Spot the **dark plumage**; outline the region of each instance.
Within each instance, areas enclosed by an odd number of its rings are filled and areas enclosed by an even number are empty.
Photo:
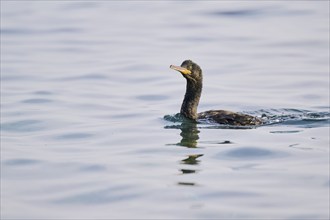
[[[211,110],[199,113],[197,113],[197,109],[201,95],[203,83],[203,77],[201,68],[197,64],[190,60],[185,60],[180,67],[178,66],[171,65],[170,68],[179,71],[187,81],[186,87],[186,91],[180,112],[183,116],[189,119],[196,121],[199,119],[205,119],[221,124],[239,126],[248,126],[261,125],[262,121],[254,116],[222,110]]]

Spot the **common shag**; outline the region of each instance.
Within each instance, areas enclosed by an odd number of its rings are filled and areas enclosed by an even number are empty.
[[[182,104],[180,112],[181,115],[191,120],[196,121],[200,119],[205,119],[216,123],[228,125],[241,126],[248,126],[261,125],[263,121],[258,118],[250,115],[223,110],[211,110],[199,113],[197,113],[197,109],[201,95],[203,83],[203,77],[201,68],[197,64],[190,60],[186,60],[179,66],[171,65],[170,68],[175,70],[181,73],[186,80],[186,92]]]

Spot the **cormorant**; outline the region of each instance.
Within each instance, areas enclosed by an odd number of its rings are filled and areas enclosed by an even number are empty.
[[[250,115],[223,110],[211,110],[199,113],[197,113],[197,109],[201,95],[202,89],[203,79],[202,72],[201,68],[197,64],[190,60],[186,60],[179,66],[171,65],[170,68],[180,72],[187,82],[186,87],[186,91],[183,102],[181,107],[180,114],[189,119],[195,121],[199,119],[204,119],[221,124],[239,126],[251,126],[260,125],[263,123],[261,119]]]

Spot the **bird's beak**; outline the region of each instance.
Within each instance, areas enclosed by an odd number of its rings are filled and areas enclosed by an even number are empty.
[[[185,68],[173,65],[170,65],[170,68],[180,72],[180,73],[185,74],[191,74],[191,71]]]

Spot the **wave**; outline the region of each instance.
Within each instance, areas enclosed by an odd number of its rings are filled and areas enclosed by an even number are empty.
[[[311,128],[318,127],[330,127],[330,112],[325,111],[319,112],[312,111],[308,110],[298,109],[288,109],[285,108],[281,109],[264,109],[253,111],[245,111],[241,113],[252,115],[259,118],[264,121],[263,126],[286,125],[293,125],[299,127]],[[232,129],[245,129],[254,128],[260,126],[234,126],[218,124],[207,120],[198,120],[197,124],[199,128],[217,128],[221,129],[225,128]],[[192,123],[189,120],[177,113],[173,115],[165,115],[164,118],[167,121],[172,122],[177,124],[166,126],[166,128],[179,128],[182,126],[176,123]]]

